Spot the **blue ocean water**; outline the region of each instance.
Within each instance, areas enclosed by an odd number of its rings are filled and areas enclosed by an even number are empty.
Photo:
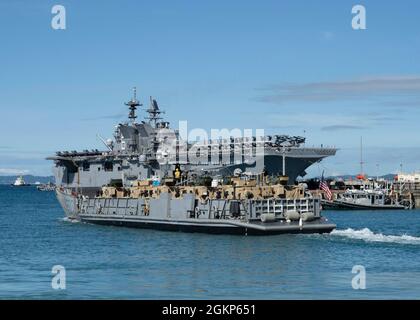
[[[287,235],[259,237],[232,236],[178,233],[91,225],[66,221],[53,192],[40,192],[32,187],[16,188],[0,185],[0,299],[14,298],[35,299],[351,299],[420,298],[420,211],[368,212],[339,212],[327,211],[323,214],[338,225],[338,230],[329,235]],[[63,265],[66,270],[66,290],[54,290],[51,285],[52,276],[51,270],[54,265]],[[363,265],[366,271],[366,290],[356,290],[352,288],[352,269],[354,265]]]

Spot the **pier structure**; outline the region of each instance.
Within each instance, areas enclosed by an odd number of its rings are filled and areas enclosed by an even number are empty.
[[[392,188],[393,193],[395,197],[397,197],[401,199],[405,199],[411,203],[412,208],[420,208],[420,181],[414,181],[410,182],[406,181],[397,181],[393,183]]]
[[[329,182],[330,191],[332,195],[331,200],[336,200],[348,190],[384,190],[388,198],[393,202],[402,204],[409,209],[420,208],[420,178],[416,180],[400,179],[396,176],[394,181],[382,179],[366,179],[362,180],[358,179],[342,180],[334,180]],[[312,184],[308,191],[314,196],[319,197],[322,199],[327,199],[325,191],[319,189],[318,187],[314,188],[314,184]]]

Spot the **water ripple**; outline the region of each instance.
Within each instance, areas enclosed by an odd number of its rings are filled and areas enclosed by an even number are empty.
[[[385,235],[381,233],[375,233],[368,228],[364,228],[359,230],[357,230],[350,228],[343,230],[335,230],[330,234],[332,235],[354,239],[363,240],[369,242],[375,242],[394,243],[403,244],[420,245],[420,237],[417,237],[405,234],[399,235]]]

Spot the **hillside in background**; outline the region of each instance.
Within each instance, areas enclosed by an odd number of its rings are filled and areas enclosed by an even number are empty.
[[[331,180],[342,179],[347,180],[351,179],[356,180],[356,175],[344,175],[340,176],[331,176],[325,177],[326,179]],[[377,179],[375,178],[383,179],[391,181],[395,179],[394,178],[396,174],[387,174],[376,177],[378,176],[371,175],[367,175],[368,178]]]
[[[53,176],[38,176],[28,175],[24,175],[23,177],[26,183],[30,184],[34,184],[37,182],[44,183],[53,182],[55,181]],[[0,184],[13,184],[18,176],[0,176]]]

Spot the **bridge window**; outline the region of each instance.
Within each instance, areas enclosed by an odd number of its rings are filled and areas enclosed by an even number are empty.
[[[111,162],[105,162],[104,165],[104,170],[107,171],[113,171],[113,163]]]
[[[84,172],[85,171],[89,171],[90,169],[90,164],[87,162],[83,162],[82,167]]]

